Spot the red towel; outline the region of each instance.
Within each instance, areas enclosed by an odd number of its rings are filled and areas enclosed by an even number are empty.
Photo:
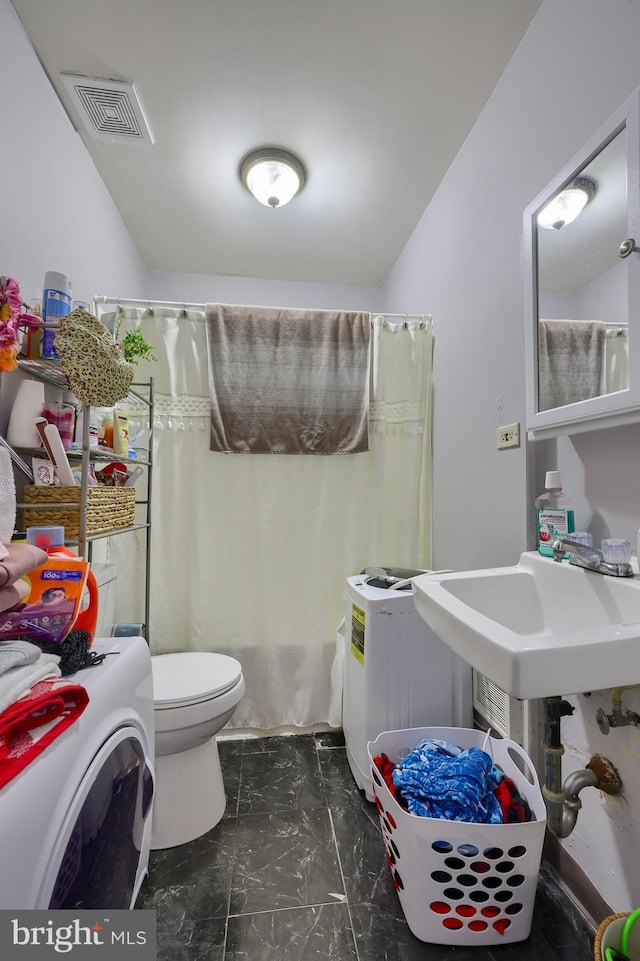
[[[374,763],[386,782],[390,792],[400,806],[407,810],[407,805],[406,801],[402,795],[397,789],[392,779],[392,775],[395,765],[390,760],[386,754],[384,752],[379,756],[374,757]]]
[[[22,770],[81,715],[89,700],[87,690],[81,685],[61,682],[57,679],[46,679],[34,685],[29,694],[15,702],[0,714],[0,789]]]
[[[516,785],[512,779],[505,775],[502,781],[495,787],[494,792],[500,804],[504,824],[513,823],[522,823],[532,821],[532,814],[528,803],[524,797],[520,794]]]

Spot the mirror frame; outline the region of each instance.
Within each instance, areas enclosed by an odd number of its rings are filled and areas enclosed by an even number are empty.
[[[640,419],[640,315],[640,285],[640,253],[633,252],[627,259],[629,322],[629,385],[626,389],[543,411],[538,411],[538,293],[537,232],[536,215],[547,202],[582,171],[622,129],[626,128],[627,182],[627,235],[619,238],[619,244],[631,236],[640,247],[640,87],[619,107],[609,119],[524,211],[523,224],[524,250],[526,397],[526,428],[530,439],[538,439],[614,426]]]

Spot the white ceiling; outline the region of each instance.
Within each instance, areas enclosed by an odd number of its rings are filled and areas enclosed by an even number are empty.
[[[379,286],[393,265],[516,48],[542,0],[222,0],[13,0],[13,4],[51,81],[85,143],[148,268],[152,270]],[[111,143],[89,137],[60,78],[61,72],[134,82],[154,137],[154,145]],[[280,146],[298,154],[308,170],[305,190],[287,206],[273,211],[257,203],[240,184],[237,165],[248,151],[264,145]]]

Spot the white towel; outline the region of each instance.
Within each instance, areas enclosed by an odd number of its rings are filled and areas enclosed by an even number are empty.
[[[0,543],[5,544],[11,541],[15,527],[16,515],[16,495],[15,482],[12,461],[8,450],[2,446],[0,450]]]
[[[42,654],[41,649],[35,645],[28,642],[15,639],[0,642],[0,675],[4,675],[8,671],[21,666],[30,665],[38,661]]]
[[[61,677],[61,671],[59,667],[60,656],[50,654],[42,654],[37,662],[19,667],[15,667],[0,677],[0,713],[28,693],[36,683],[48,677]]]

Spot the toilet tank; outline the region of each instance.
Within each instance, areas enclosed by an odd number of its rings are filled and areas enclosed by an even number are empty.
[[[92,570],[96,578],[99,598],[96,637],[106,638],[111,636],[113,627],[115,623],[115,603],[116,581],[117,574],[115,565],[105,563],[92,565]]]

